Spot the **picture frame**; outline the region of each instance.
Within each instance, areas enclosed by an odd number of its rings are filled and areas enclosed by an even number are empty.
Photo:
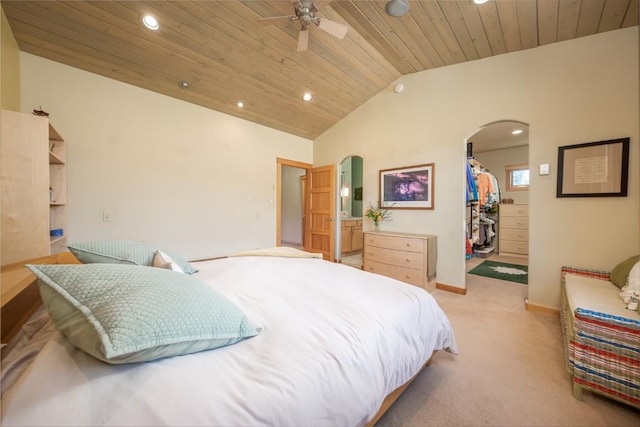
[[[357,201],[362,201],[363,187],[355,187],[354,190],[354,200]]]
[[[434,163],[423,164],[382,170],[379,171],[379,194],[380,206],[387,209],[416,209],[431,210],[435,208],[434,199],[435,167]]]
[[[626,197],[628,188],[629,152],[630,138],[623,138],[572,145],[558,147],[558,159],[557,198],[578,197]]]

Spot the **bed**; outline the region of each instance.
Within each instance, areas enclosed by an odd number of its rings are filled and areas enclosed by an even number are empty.
[[[36,312],[36,329],[49,329],[50,338],[20,375],[10,368],[13,378],[2,400],[2,422],[4,426],[72,425],[209,426],[372,426],[391,403],[440,349],[457,355],[455,338],[449,321],[432,296],[420,288],[382,276],[323,260],[305,252],[275,249],[267,251],[256,251],[225,258],[191,263],[197,272],[191,276],[217,292],[243,312],[261,330],[258,334],[215,349],[139,363],[105,363],[72,345],[61,333],[44,324],[40,313]],[[29,349],[27,344],[15,349]],[[10,360],[21,360],[13,354]]]

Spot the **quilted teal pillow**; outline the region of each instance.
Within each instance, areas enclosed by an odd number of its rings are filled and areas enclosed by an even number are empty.
[[[198,271],[194,268],[185,260],[180,257],[154,245],[145,242],[116,240],[104,240],[100,241],[89,241],[70,244],[66,247],[84,264],[97,263],[108,263],[131,264],[147,266],[152,266],[154,257],[157,250],[161,250],[169,255],[182,269],[185,273],[192,274]]]
[[[43,301],[56,327],[73,345],[100,360],[114,364],[140,362],[202,351],[232,344],[262,332],[262,328],[255,326],[236,306],[202,282],[190,276],[169,270],[143,266],[115,264],[76,264],[72,265],[26,265],[38,278],[38,284]]]

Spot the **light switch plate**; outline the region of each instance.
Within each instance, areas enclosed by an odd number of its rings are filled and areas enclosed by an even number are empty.
[[[539,167],[539,175],[549,175],[549,164],[540,164]]]

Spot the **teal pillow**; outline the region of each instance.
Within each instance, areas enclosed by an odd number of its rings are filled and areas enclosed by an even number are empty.
[[[628,258],[617,265],[611,270],[610,275],[610,281],[618,287],[622,289],[626,284],[628,277],[629,273],[635,264],[640,261],[640,255],[639,255]]]
[[[149,243],[135,241],[113,240],[104,240],[100,241],[92,241],[69,244],[67,247],[83,264],[102,263],[135,264],[135,265],[152,266],[154,257],[157,250],[161,250],[169,255],[182,269],[185,273],[192,274],[198,271],[190,265],[187,261],[176,255],[163,249]]]
[[[169,270],[143,266],[115,264],[76,264],[72,265],[26,265],[38,278],[38,284],[43,301],[57,329],[76,347],[102,361],[114,364],[140,362],[192,353],[229,345],[262,332],[262,328],[256,326],[233,304],[207,285],[193,277]]]

